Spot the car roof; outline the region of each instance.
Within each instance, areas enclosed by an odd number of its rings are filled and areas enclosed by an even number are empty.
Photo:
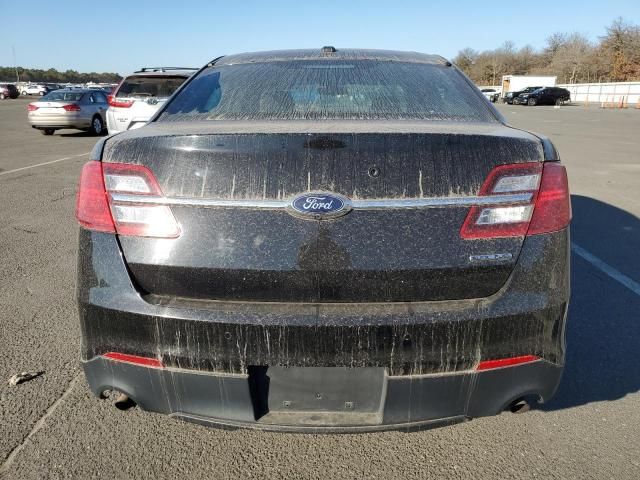
[[[64,88],[60,89],[56,89],[51,92],[67,91],[75,93],[88,93],[99,92],[104,93],[104,92],[98,89],[94,89],[82,88],[83,89],[75,88]]]
[[[129,74],[124,77],[126,78],[136,76],[143,76],[164,77],[162,76],[171,77],[188,77],[194,74],[198,69],[174,69],[165,71],[158,69],[159,70],[137,71]]]
[[[451,65],[446,59],[438,55],[401,51],[366,49],[335,49],[331,46],[315,49],[279,50],[271,51],[242,53],[221,57],[214,62],[215,65],[230,65],[252,63],[260,63],[299,60],[370,60],[404,62],[443,65]]]

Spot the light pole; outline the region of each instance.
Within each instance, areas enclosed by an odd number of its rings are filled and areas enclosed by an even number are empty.
[[[12,46],[13,60],[15,72],[16,72],[16,76],[17,80],[16,83],[20,83],[19,76],[16,60],[15,50],[15,46],[13,44]]]

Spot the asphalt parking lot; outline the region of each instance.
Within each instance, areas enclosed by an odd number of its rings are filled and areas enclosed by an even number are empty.
[[[193,425],[135,409],[124,413],[90,395],[78,363],[80,335],[74,301],[75,263],[77,229],[73,214],[77,177],[96,139],[86,134],[68,129],[48,138],[27,126],[26,99],[0,101],[0,412],[0,477],[10,479],[55,478],[364,478],[591,478],[640,479],[640,182],[640,110],[605,110],[597,108],[497,106],[513,125],[549,135],[558,148],[570,174],[573,212],[572,300],[567,334],[568,354],[564,378],[555,399],[524,415],[504,414],[450,427],[415,433],[396,432],[342,436],[263,433],[248,430],[222,431]],[[8,377],[22,371],[44,372],[38,378],[17,386],[7,384]]]

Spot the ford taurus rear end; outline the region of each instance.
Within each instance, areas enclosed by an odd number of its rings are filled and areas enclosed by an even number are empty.
[[[293,431],[334,432],[424,428],[497,413],[526,401],[547,401],[560,382],[565,353],[564,334],[569,295],[569,195],[565,170],[549,140],[509,126],[455,66],[437,56],[410,53],[327,49],[234,55],[211,62],[184,84],[147,126],[99,141],[81,176],[76,213],[79,223],[78,303],[83,337],[82,361],[92,392],[103,397],[113,392],[145,409],[209,425]]]

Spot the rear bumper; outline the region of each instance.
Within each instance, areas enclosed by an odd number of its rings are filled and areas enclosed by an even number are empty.
[[[143,408],[199,422],[232,427],[248,427],[296,431],[359,431],[424,427],[498,413],[518,397],[532,395],[548,401],[558,385],[564,362],[564,332],[569,293],[569,237],[568,230],[526,238],[515,268],[504,287],[488,298],[453,301],[398,303],[320,304],[216,302],[145,296],[132,284],[115,235],[80,230],[78,274],[78,303],[83,338],[82,355],[86,376],[95,394],[112,389],[125,392]],[[295,381],[266,406],[267,415],[255,407],[265,388],[255,389],[252,372],[267,370],[267,377],[279,378],[278,368],[303,369],[305,379],[318,368],[322,379],[330,372],[351,371],[354,375],[372,368],[383,373],[384,386],[371,395],[380,397],[378,409],[369,406],[368,411],[345,416],[336,406],[311,414],[279,412],[283,393],[290,390],[293,403],[305,396]],[[473,370],[479,361],[535,354],[542,360],[524,365],[480,372]],[[115,362],[102,357],[106,352],[118,352],[160,359],[166,368],[158,369]],[[343,406],[350,399],[344,396],[338,403]]]
[[[530,394],[544,400],[551,398],[560,381],[562,367],[540,360],[529,364],[477,372],[463,372],[441,375],[403,376],[389,376],[384,374],[382,389],[372,388],[374,406],[358,401],[359,392],[342,391],[342,398],[333,398],[343,408],[332,410],[313,410],[317,395],[324,395],[322,386],[315,392],[295,382],[278,386],[281,392],[271,395],[267,386],[263,392],[254,387],[251,375],[234,375],[172,369],[148,368],[97,357],[82,364],[92,390],[95,394],[114,389],[127,394],[143,409],[170,415],[188,421],[225,428],[249,428],[287,432],[332,433],[390,430],[416,430],[456,423],[472,418],[498,414],[517,399]],[[320,380],[322,373],[312,367],[305,376]],[[291,407],[285,408],[282,399],[292,398]],[[349,369],[357,375],[359,369]],[[296,400],[303,405],[296,408]]]
[[[28,118],[29,122],[33,128],[39,129],[48,128],[78,128],[78,129],[91,127],[91,118],[77,115],[60,115],[38,116],[29,115]]]

